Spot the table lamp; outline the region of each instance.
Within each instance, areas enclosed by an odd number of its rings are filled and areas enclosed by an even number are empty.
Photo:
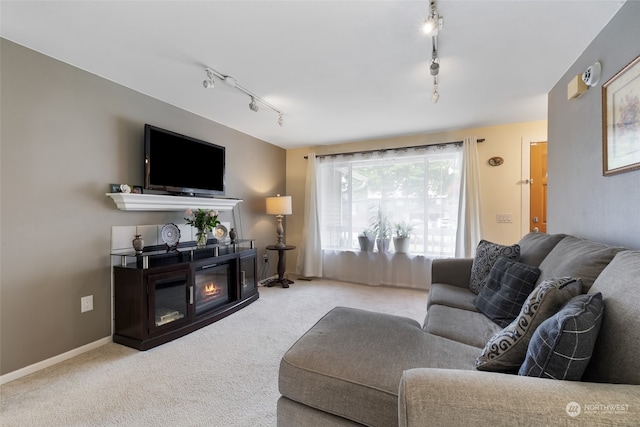
[[[283,216],[292,214],[291,196],[280,196],[279,194],[275,197],[266,197],[266,213],[270,215],[275,215],[277,219],[277,229],[278,243],[274,246],[281,248],[287,247],[284,241],[284,231],[282,221]]]

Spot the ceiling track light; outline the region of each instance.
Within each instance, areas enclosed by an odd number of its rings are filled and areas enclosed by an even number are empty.
[[[438,57],[438,35],[443,26],[443,19],[439,14],[436,7],[435,0],[431,0],[430,3],[430,9],[428,18],[424,22],[422,29],[425,34],[431,36],[432,42],[432,53],[429,68],[430,75],[433,77],[433,85],[432,102],[437,103],[440,97],[438,85],[438,77],[440,70],[440,61]]]
[[[262,98],[242,86],[232,77],[221,73],[211,68],[208,67],[204,69],[207,75],[207,79],[203,81],[203,86],[208,89],[214,87],[214,79],[220,80],[229,86],[234,88],[250,97],[251,101],[249,107],[251,111],[258,112],[259,108],[258,102],[259,103],[274,111],[278,116],[277,122],[280,127],[284,126],[283,115],[285,114],[279,109]]]
[[[257,105],[256,101],[254,97],[251,97],[251,101],[249,105],[250,110],[255,111],[253,112],[258,112],[259,108],[258,103]]]
[[[432,36],[437,36],[439,31],[443,26],[443,19],[438,12],[435,4],[435,0],[430,1],[430,10],[429,15],[422,25],[422,30],[424,34]]]

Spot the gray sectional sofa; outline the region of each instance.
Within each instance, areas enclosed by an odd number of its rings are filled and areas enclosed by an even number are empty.
[[[523,237],[519,244],[521,263],[539,267],[540,273],[536,289],[546,280],[561,277],[581,278],[582,293],[589,295],[601,293],[604,307],[592,356],[580,381],[560,380],[477,370],[476,362],[490,338],[503,329],[479,311],[474,303],[476,296],[469,288],[473,259],[450,259],[434,260],[425,321],[423,325],[409,318],[340,307],[332,310],[294,344],[282,358],[279,374],[278,426],[422,426],[481,425],[504,426],[527,425],[640,425],[640,251],[612,247],[569,235],[532,233]]]

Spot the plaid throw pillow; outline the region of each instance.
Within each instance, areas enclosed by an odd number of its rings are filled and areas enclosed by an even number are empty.
[[[481,240],[477,246],[470,277],[469,289],[478,295],[485,281],[497,259],[502,256],[518,261],[520,256],[520,246],[516,244],[509,246],[502,245],[484,240]]]
[[[545,280],[536,286],[523,305],[518,317],[512,321],[509,325],[489,339],[482,352],[475,362],[477,370],[511,373],[517,373],[525,359],[530,340],[537,327],[545,320],[557,313],[562,306],[572,298],[580,293],[582,286],[581,279],[566,277]]]
[[[546,320],[537,328],[530,342],[525,360],[518,373],[519,375],[576,381],[580,380],[590,360],[601,325],[604,308],[604,304],[601,293],[580,295],[569,301],[557,314]]]
[[[482,313],[503,328],[507,326],[518,316],[523,304],[533,289],[540,273],[539,268],[527,265],[501,256],[493,266],[490,273],[475,302],[475,306]]]

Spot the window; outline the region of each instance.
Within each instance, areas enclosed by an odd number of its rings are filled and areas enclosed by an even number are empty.
[[[392,231],[395,236],[395,224],[403,221],[411,225],[410,253],[423,254],[429,256],[454,256],[462,162],[462,144],[446,144],[414,149],[386,150],[382,153],[359,154],[321,157],[318,169],[318,184],[322,249],[346,250],[359,249],[358,235],[370,227],[372,218],[380,212],[388,217],[393,226]]]

